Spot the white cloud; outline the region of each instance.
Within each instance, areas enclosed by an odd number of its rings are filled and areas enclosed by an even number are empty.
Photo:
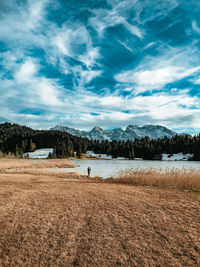
[[[31,81],[36,73],[37,73],[37,66],[33,61],[33,59],[28,58],[20,67],[16,73],[15,74],[15,80],[16,78],[17,82],[22,83]]]
[[[23,59],[24,56],[22,51],[18,50],[14,52],[9,50],[8,51],[1,53],[0,54],[1,64],[5,70],[10,70],[15,71],[16,69],[17,66],[18,68],[18,64],[17,62]]]
[[[200,78],[195,79],[191,80],[194,84],[199,85],[200,85]]]
[[[100,37],[102,37],[105,28],[113,26],[120,24],[123,24],[126,29],[131,33],[139,38],[143,38],[144,32],[144,30],[142,30],[136,25],[130,24],[126,19],[122,13],[122,10],[124,13],[124,9],[126,9],[131,8],[129,7],[135,4],[132,0],[132,4],[129,0],[127,1],[119,2],[116,4],[114,4],[112,10],[102,9],[95,10],[91,10],[95,15],[95,17],[91,17],[89,20],[90,25],[97,31]]]
[[[137,26],[129,24],[127,21],[124,21],[123,23],[128,30],[134,35],[135,35],[140,38],[144,37],[143,36],[143,33]]]
[[[66,95],[64,93],[65,88],[60,88],[55,80],[50,80],[43,77],[39,78],[35,72],[32,80],[26,81],[23,87],[20,85],[20,91],[24,90],[26,101],[20,98],[21,104],[21,108],[25,109],[36,108],[41,108],[47,112],[49,116],[41,115],[28,117],[17,114],[13,104],[6,111],[4,107],[1,111],[2,116],[7,117],[8,119],[28,124],[30,126],[38,128],[41,127],[41,122],[44,128],[57,124],[65,124],[72,127],[81,128],[90,128],[96,125],[103,127],[110,127],[118,125],[124,127],[130,124],[143,124],[148,123],[165,125],[170,128],[177,128],[177,124],[180,129],[191,127],[196,127],[200,122],[200,105],[198,97],[188,95],[188,90],[181,91],[173,90],[173,92],[165,92],[144,97],[140,96],[136,96],[131,98],[126,97],[109,95],[105,96],[101,96],[85,90],[78,94],[74,93]],[[5,101],[8,105],[11,98],[18,102],[18,91],[14,81],[10,83],[4,81],[4,89],[9,86],[8,95],[4,93],[0,101],[1,107]],[[95,116],[91,115],[93,112],[100,114]],[[127,114],[123,110],[130,110]],[[29,88],[28,92],[25,88]]]
[[[179,5],[178,0],[166,0],[162,1],[158,0],[154,0],[153,4],[152,5],[152,0],[148,0],[144,1],[137,1],[135,5],[136,19],[136,20],[140,25],[144,24],[143,25],[150,21],[156,20],[160,20],[164,19],[167,15]],[[131,0],[127,0],[129,1],[130,4],[131,2]]]
[[[157,42],[151,42],[147,44],[144,48],[145,49],[147,49],[157,44],[155,43]]]
[[[99,48],[94,47],[93,48],[91,44],[88,47],[87,52],[83,55],[80,56],[80,61],[81,61],[89,68],[93,66],[96,62],[96,60],[100,58],[99,49]]]
[[[123,73],[118,74],[114,77],[120,82],[127,83],[133,83],[135,86],[135,92],[138,93],[148,91],[161,89],[166,85],[189,76],[199,71],[200,71],[200,66],[188,69],[184,67],[178,66],[172,66],[170,65],[166,67],[162,67],[149,70],[133,71],[127,71]]]
[[[83,84],[82,85],[86,84],[84,83],[89,83],[94,78],[101,75],[101,71],[93,70],[84,70],[86,71],[82,71],[80,75],[81,75],[81,80],[83,80]]]
[[[113,9],[106,9],[90,10],[95,15],[89,19],[89,25],[99,33],[99,37],[102,37],[106,28],[121,24],[132,34],[136,36],[147,46],[143,49],[154,47],[159,55],[155,56],[147,56],[140,62],[136,68],[118,74],[114,77],[119,82],[116,86],[116,90],[110,94],[110,88],[101,88],[102,95],[93,93],[84,86],[96,77],[101,75],[105,69],[99,65],[101,41],[94,44],[88,25],[73,23],[67,16],[66,21],[61,27],[52,21],[47,21],[45,8],[48,1],[30,0],[26,4],[17,8],[12,7],[12,11],[7,14],[1,14],[0,21],[0,37],[8,46],[9,51],[1,54],[1,63],[5,71],[0,76],[1,81],[0,94],[1,116],[17,122],[38,128],[52,126],[60,123],[79,128],[87,128],[92,127],[96,124],[103,127],[109,127],[118,125],[123,127],[129,124],[143,124],[147,123],[162,124],[171,128],[178,128],[195,127],[200,124],[200,109],[199,98],[190,96],[188,91],[175,89],[170,91],[143,97],[136,94],[141,92],[161,89],[167,84],[191,76],[196,76],[191,80],[195,84],[200,84],[199,73],[199,65],[200,59],[199,52],[194,43],[185,47],[172,48],[159,40],[152,39],[147,45],[145,36],[149,34],[144,24],[154,19],[162,19],[177,6],[177,0],[156,1],[153,5],[151,0],[142,1],[132,0],[117,1],[107,0]],[[68,83],[68,74],[73,74],[74,88],[65,88],[60,85],[62,81],[55,79],[48,79],[39,72],[43,61],[39,61],[40,57],[59,69],[67,77],[64,82]],[[38,55],[38,60],[30,57],[31,48],[38,48],[43,50],[47,57]],[[134,53],[134,46],[128,38],[119,41],[125,48]],[[21,110],[40,110],[45,113],[41,115],[25,114],[19,114]],[[199,26],[195,20],[192,25],[194,31],[200,33]],[[80,61],[84,64],[69,64],[71,59]],[[127,18],[130,8],[136,16]],[[123,87],[129,97],[121,97]],[[92,113],[98,114],[93,117]],[[131,90],[134,93],[130,96]]]
[[[122,72],[115,75],[115,79],[119,82],[130,85],[134,88],[132,92],[136,94],[148,91],[157,90],[163,89],[166,85],[191,76],[199,74],[200,68],[199,60],[200,58],[195,47],[196,46],[187,46],[189,47],[178,48],[180,49],[173,48],[169,48],[165,51],[159,56],[155,57],[146,56],[135,69]]]
[[[48,1],[46,0],[41,1],[38,0],[34,1],[28,1],[27,5],[13,5],[11,8],[12,12],[4,14],[1,14],[0,23],[0,39],[7,41],[12,41],[8,43],[12,47],[16,47],[20,44],[23,47],[31,44],[31,45],[35,44],[36,46],[40,45],[44,45],[44,40],[45,38],[43,34],[40,34],[40,30],[42,26],[42,23],[44,19],[44,13],[45,7]]]
[[[28,12],[23,14],[22,15],[26,21],[26,27],[31,30],[33,30],[36,28],[40,27],[40,24],[43,19],[45,7],[48,1],[49,0],[37,1],[39,0],[31,1],[29,0],[28,3]]]
[[[192,21],[192,26],[193,30],[197,32],[199,34],[200,34],[200,30],[199,26],[198,26],[196,21]]]
[[[14,74],[14,80],[3,80],[4,87],[8,89],[9,94],[4,93],[4,97],[7,97],[7,101],[12,95],[12,99],[17,101],[19,95],[22,103],[24,101],[23,105],[32,107],[36,107],[40,108],[47,104],[50,110],[52,106],[63,106],[64,101],[60,100],[61,98],[62,88],[58,86],[55,80],[46,78],[38,75],[38,71],[40,70],[40,66],[36,60],[32,58],[25,58],[24,63],[20,64],[15,62],[15,69],[17,69]]]
[[[41,78],[37,83],[37,90],[41,104],[50,106],[63,106],[64,103],[59,100],[59,91],[51,81],[45,78]]]
[[[52,45],[56,47],[59,52],[64,55],[72,57],[84,63],[88,68],[93,66],[98,58],[100,57],[99,54],[99,50],[97,47],[93,47],[92,41],[90,36],[87,30],[83,25],[78,27],[74,28],[70,25],[65,24],[61,29],[59,29],[53,30],[57,32],[55,36],[52,35]]]
[[[200,113],[200,108],[199,99],[196,97],[192,97],[188,95],[188,91],[184,90],[181,92],[176,92],[172,95],[169,93],[156,94],[151,96],[137,96],[133,98],[125,98],[118,96],[101,97],[93,94],[86,94],[78,97],[77,101],[79,104],[79,120],[78,125],[84,126],[84,122],[87,121],[87,127],[94,126],[94,123],[103,127],[114,126],[119,125],[123,127],[129,124],[143,124],[148,123],[164,125],[171,128],[177,128],[177,122],[180,128],[195,127],[200,121],[199,117]],[[70,120],[66,120],[66,124],[74,127],[78,127],[75,123],[71,124]],[[90,112],[96,112],[101,115],[91,117]],[[130,113],[125,113],[121,110],[126,110],[128,109]]]
[[[62,53],[65,55],[70,56],[69,46],[67,33],[66,35],[64,34],[58,34],[53,40],[52,42],[60,51]]]
[[[133,52],[133,49],[128,46],[125,42],[121,42],[119,39],[118,42],[128,50],[131,52]]]

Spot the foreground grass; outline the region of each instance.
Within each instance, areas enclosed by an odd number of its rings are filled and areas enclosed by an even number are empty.
[[[46,173],[38,173],[39,169],[30,167],[30,173],[24,173],[24,167],[19,174],[20,168],[17,168],[18,173],[0,173],[0,266],[200,266],[200,193],[188,192],[138,186],[128,186],[121,184],[106,183],[89,179],[77,177],[75,178],[71,175],[60,177],[60,172],[51,174]],[[19,166],[20,162],[15,162],[15,166]]]
[[[120,171],[117,177],[107,179],[106,182],[126,184],[138,186],[149,186],[163,188],[173,189],[188,190],[200,192],[200,171],[193,169],[185,169],[181,170],[177,169],[167,169],[163,171],[155,169],[129,169]]]

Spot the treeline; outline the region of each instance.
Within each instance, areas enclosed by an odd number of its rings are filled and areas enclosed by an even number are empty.
[[[82,154],[89,150],[93,151],[95,153],[111,155],[113,157],[123,157],[131,159],[135,158],[152,159],[161,159],[161,153],[173,154],[181,152],[194,154],[193,160],[200,160],[200,135],[195,136],[185,135],[176,136],[170,139],[166,137],[162,139],[155,140],[151,140],[147,137],[141,139],[137,139],[133,142],[129,141],[104,141],[100,142],[96,140],[89,140],[86,138],[82,138],[70,135],[70,134],[58,131],[40,130],[34,130],[30,128],[15,124],[5,123],[0,125],[0,156],[13,155],[13,156],[22,157],[24,153],[31,152],[36,149],[45,148],[54,148],[53,153],[48,156],[52,158],[63,158],[76,156],[81,158]]]
[[[0,156],[12,155],[22,157],[24,153],[35,151],[36,149],[47,148],[54,148],[53,153],[51,157],[59,158],[72,157],[74,156],[74,152],[77,152],[77,155],[80,157],[82,153],[86,152],[90,142],[88,139],[73,136],[67,133],[63,133],[59,131],[38,130],[34,130],[27,127],[9,123],[0,124]]]
[[[114,141],[109,142],[107,141],[100,142],[96,141],[93,141],[93,150],[96,154],[101,153],[111,155],[115,157],[138,158],[142,158],[148,160],[158,160],[162,159],[162,153],[170,154],[174,154],[182,152],[183,154],[190,153],[194,155],[192,160],[200,160],[200,135],[193,136],[187,135],[177,135],[169,139],[166,137],[162,139],[152,140],[148,137],[140,139],[135,139],[134,142],[129,141],[123,142],[125,141],[118,141],[120,142]]]

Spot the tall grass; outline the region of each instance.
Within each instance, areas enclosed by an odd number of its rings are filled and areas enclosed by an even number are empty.
[[[149,186],[163,188],[178,189],[183,190],[200,191],[200,171],[193,169],[184,169],[180,170],[175,168],[170,169],[168,168],[163,171],[162,169],[155,169],[152,168],[148,169],[129,169],[121,171],[118,173],[117,177],[113,178],[106,179],[107,182],[126,184],[134,185],[139,186]]]

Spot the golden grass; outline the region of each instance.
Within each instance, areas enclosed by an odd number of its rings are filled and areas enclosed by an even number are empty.
[[[73,173],[65,173],[58,169],[50,171],[43,168],[27,168],[28,161],[15,160],[10,163],[0,160],[0,167],[7,166],[4,173],[0,173],[0,266],[95,266],[99,267],[108,266],[200,266],[200,194],[195,192],[174,191],[166,189],[129,186],[121,184],[106,183],[92,179],[87,179],[83,176],[77,176]],[[149,170],[145,175],[151,177],[153,170]],[[54,161],[47,161],[48,164],[56,165]],[[59,166],[65,163],[61,159],[61,163],[57,162]],[[26,168],[19,169],[20,164]],[[144,171],[139,174],[143,176]]]
[[[34,168],[29,169],[25,168],[26,169],[21,169],[5,171],[6,174],[22,174],[38,176],[44,176],[60,178],[71,178],[78,179],[82,177],[76,172],[75,171],[73,172],[59,171],[59,169],[57,170],[52,171],[44,169],[32,169]]]
[[[200,191],[200,171],[193,169],[181,169],[183,170],[175,169],[166,169],[163,171],[160,169],[155,169],[151,168],[149,169],[129,169],[120,171],[117,177],[113,178],[106,179],[106,182],[119,183],[123,184],[127,184],[139,186],[150,186],[162,188],[175,189],[185,190]]]
[[[0,173],[3,173],[7,171],[8,170],[32,169],[36,169],[53,168],[75,168],[75,164],[67,159],[40,159],[36,160],[30,159],[25,159],[7,158],[1,158],[0,161]]]
[[[118,184],[94,183],[80,180],[64,179],[55,177],[15,174],[0,175],[0,266],[113,266],[199,266],[200,262],[200,210],[199,206],[200,195],[196,193],[177,192],[170,190],[163,190],[150,188],[130,187]]]

